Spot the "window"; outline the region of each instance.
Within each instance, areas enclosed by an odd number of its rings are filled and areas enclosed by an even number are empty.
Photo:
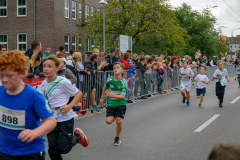
[[[91,16],[93,16],[94,12],[94,7],[91,7]]]
[[[86,42],[86,51],[89,51],[89,39],[87,38],[85,38]]]
[[[75,20],[76,20],[76,2],[72,1],[72,19]]]
[[[7,17],[7,0],[0,0],[0,17]]]
[[[69,35],[65,35],[65,52],[68,53],[69,53]]]
[[[94,48],[94,39],[92,39],[91,42],[91,47]]]
[[[17,0],[17,16],[26,16],[27,14],[27,0]]]
[[[79,4],[79,20],[81,18],[82,8],[82,6],[80,2]]]
[[[79,49],[81,52],[81,37],[79,37]]]
[[[76,36],[72,36],[72,49],[76,50]]]
[[[85,18],[87,19],[89,16],[89,6],[87,5],[85,5]]]
[[[27,34],[25,33],[21,33],[17,34],[17,49],[21,51],[26,51],[27,49]]]
[[[69,0],[65,0],[65,18],[69,18]]]
[[[1,34],[0,37],[0,44],[4,45],[6,48],[7,51],[8,49],[8,43],[7,39],[8,41],[7,34]]]

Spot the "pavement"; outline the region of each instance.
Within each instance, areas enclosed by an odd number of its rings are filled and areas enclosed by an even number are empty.
[[[126,118],[123,121],[123,129],[120,138],[122,142],[120,146],[113,146],[115,134],[116,124],[107,125],[105,122],[105,112],[89,114],[81,117],[75,121],[75,127],[80,127],[88,137],[89,145],[85,148],[78,144],[67,154],[63,155],[63,159],[70,160],[158,160],[206,160],[213,146],[218,143],[223,142],[231,142],[240,143],[240,119],[239,115],[240,111],[240,88],[238,88],[238,82],[234,80],[232,76],[226,88],[223,105],[223,109],[218,107],[218,100],[215,94],[215,82],[211,81],[207,86],[206,94],[203,101],[202,108],[198,107],[199,101],[196,96],[196,89],[192,88],[191,92],[190,105],[182,104],[182,97],[179,90],[169,94],[165,94],[136,103],[127,106]],[[48,154],[46,154],[46,160],[49,160]],[[46,143],[46,152],[47,150],[47,141]]]

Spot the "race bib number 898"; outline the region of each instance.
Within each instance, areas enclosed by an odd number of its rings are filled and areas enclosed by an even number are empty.
[[[24,130],[25,128],[25,111],[19,110],[14,110],[6,108],[7,107],[0,106],[0,126],[6,128],[14,130]]]

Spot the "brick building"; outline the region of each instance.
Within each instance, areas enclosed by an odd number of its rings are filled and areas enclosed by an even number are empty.
[[[77,29],[76,24],[79,23],[79,17],[81,17],[82,0],[0,0],[0,44],[4,44],[8,50],[18,49],[24,52],[29,48],[31,48],[31,43],[35,38],[41,41],[43,48],[44,53],[47,48],[51,48],[53,52],[57,52],[60,45],[65,45],[66,49],[66,53],[68,53],[70,49],[79,49],[81,46],[81,42],[76,35]],[[101,4],[99,4],[99,0],[85,0],[85,10],[86,16],[90,16],[91,13],[97,11]],[[94,44],[87,39],[86,40],[87,44],[86,51],[88,51],[90,44]]]

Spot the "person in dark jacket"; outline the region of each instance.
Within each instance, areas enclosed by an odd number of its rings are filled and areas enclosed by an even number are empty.
[[[43,74],[44,73],[40,72],[40,67],[39,67],[41,63],[42,59],[41,56],[33,54],[29,63],[30,63],[30,64],[27,76],[25,77],[29,78],[33,78],[32,77],[36,78],[38,76],[43,76]]]
[[[42,48],[41,42],[38,40],[34,40],[31,44],[31,49],[29,49],[25,52],[25,56],[28,56],[30,60],[33,54],[41,56],[41,62],[39,66],[40,72],[43,72],[43,53],[41,52]]]
[[[144,89],[146,86],[144,78],[145,73],[147,69],[145,65],[146,61],[144,57],[141,57],[139,60],[137,67],[137,78],[138,80],[136,82],[134,92],[135,97],[140,97],[139,96],[143,99],[147,99],[147,97],[142,95],[144,95]],[[140,95],[138,96],[138,88],[140,85]]]
[[[98,112],[99,112],[99,110],[96,105],[95,96],[96,92],[96,88],[95,84],[97,76],[96,78],[96,75],[97,69],[98,55],[96,54],[92,54],[89,61],[87,61],[84,63],[84,67],[88,74],[90,73],[92,74],[88,76],[83,79],[86,80],[86,84],[84,81],[84,83],[86,87],[85,92],[86,90],[88,97],[87,95],[87,100],[91,99],[91,103],[92,102],[90,106],[92,109]],[[89,102],[86,103],[89,105]],[[91,93],[90,91],[91,89]]]
[[[117,56],[115,56],[115,49],[113,48],[110,49],[110,54],[105,57],[106,61],[107,59],[108,66],[106,67],[106,71],[112,71],[113,69],[113,64],[114,62],[118,62],[119,60]]]

